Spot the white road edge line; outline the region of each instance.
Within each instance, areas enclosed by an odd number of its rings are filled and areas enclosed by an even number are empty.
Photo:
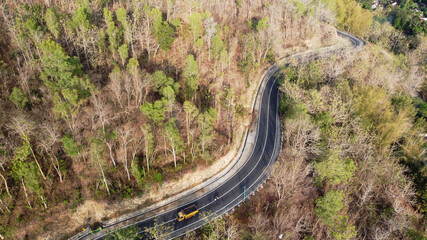
[[[115,231],[137,224],[141,222],[150,220],[155,218],[161,215],[163,215],[167,213],[175,211],[175,209],[179,209],[188,204],[189,203],[185,204],[182,204],[172,210],[168,210],[164,212],[151,217],[132,224],[127,225],[115,230]],[[252,149],[251,154],[248,158],[249,159],[252,157],[256,144],[258,141],[258,137],[260,129],[259,128],[260,121],[258,121],[257,124],[257,132],[255,138],[254,148]],[[215,188],[210,191],[200,196],[194,200],[192,201],[197,201],[215,191],[218,188]],[[94,240],[97,240],[103,237],[108,235],[110,233],[106,233],[102,235],[95,238]],[[227,180],[232,178],[239,172],[237,171],[230,176]],[[239,169],[243,168],[247,165],[248,161],[246,161]],[[265,91],[264,90],[260,99],[261,103],[265,93]],[[169,220],[168,222],[165,222],[161,225],[163,225],[170,222]],[[276,81],[277,77],[276,78],[273,82]],[[254,166],[256,167],[258,163],[259,162]],[[252,172],[254,168],[250,171]],[[271,89],[270,87],[270,91],[271,93]],[[268,101],[270,102],[270,98]],[[163,207],[165,206],[160,206]]]
[[[257,183],[262,176],[264,176],[265,172],[269,169],[266,167],[260,175],[248,188],[248,189],[250,188]],[[202,221],[203,220],[208,218],[213,215],[214,215],[214,213],[210,214],[210,215],[198,220],[199,221],[194,222],[189,225],[186,226],[190,226]],[[231,202],[225,206],[221,208],[216,212],[218,212],[222,210],[231,204]],[[274,156],[274,154],[270,157],[269,164],[266,166],[270,166],[272,160]],[[242,193],[238,195],[236,199],[241,197],[244,194]],[[275,152],[277,145],[278,144],[276,144],[273,150],[273,154]],[[275,137],[275,142],[277,139],[277,132],[276,130]],[[233,208],[237,205],[243,201],[243,200],[234,205],[232,208]],[[174,230],[171,234],[175,232],[180,231],[178,230]],[[273,86],[274,84],[274,83],[277,79],[277,78],[273,81]],[[264,152],[266,144],[264,146],[263,152]],[[172,239],[178,237],[178,236],[174,237],[169,239]],[[197,227],[193,229],[192,230],[198,229],[197,228]],[[218,215],[217,217],[221,216],[222,215]],[[276,119],[276,124],[277,122],[277,117]],[[268,129],[268,124],[267,127]],[[264,142],[266,143],[266,141]],[[141,233],[140,231],[139,233]],[[277,108],[276,109],[277,111]],[[266,139],[267,141],[267,138]],[[261,155],[262,157],[262,154]],[[261,160],[261,157],[260,158]]]
[[[222,195],[223,196],[227,194],[231,191],[247,178],[253,171],[258,165],[261,159],[265,149],[268,135],[267,134],[265,138],[263,150],[256,164],[255,165],[247,175],[234,186],[232,188]],[[272,85],[270,88],[269,92],[269,96],[271,96],[272,88],[273,90],[274,83],[277,79],[277,76],[273,81]],[[158,225],[161,226],[171,222],[176,221],[176,219],[172,219],[172,220],[167,221],[160,224]],[[200,210],[211,204],[213,202],[209,202],[209,203],[199,208]],[[269,114],[267,114],[267,131],[265,132],[268,132],[268,128]],[[153,228],[154,227],[152,227],[140,232],[138,233],[140,233],[144,232]],[[147,221],[152,219],[155,217],[151,217],[151,218],[145,219],[142,221]],[[270,105],[270,97],[268,100],[268,108]]]

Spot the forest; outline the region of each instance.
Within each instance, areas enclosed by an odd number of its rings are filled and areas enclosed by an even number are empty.
[[[217,1],[199,0],[66,0],[62,1],[4,0],[0,9],[0,239],[65,239],[87,226],[154,203],[205,180],[205,173],[213,174],[220,170],[219,163],[239,147],[245,130],[253,121],[251,103],[263,71],[280,58],[299,52],[339,43],[334,26],[370,41],[360,54],[350,54],[283,68],[281,111],[283,120],[284,145],[280,159],[264,189],[232,214],[216,220],[182,238],[195,239],[257,239],[274,238],[284,233],[287,239],[418,238],[425,235],[426,204],[425,139],[427,98],[426,65],[427,42],[424,33],[407,32],[387,20],[387,12],[364,10],[355,0],[256,0]]]
[[[85,227],[137,208],[142,208],[203,181],[205,170],[213,174],[221,169],[215,165],[219,158],[239,147],[244,130],[252,121],[250,106],[261,72],[278,58],[304,50],[335,44],[334,29],[327,24],[333,15],[326,2],[318,1],[314,7],[301,2],[263,1],[174,1],[170,0],[148,1],[141,0],[113,1],[103,0],[33,1],[29,0],[17,1],[5,0],[0,8],[0,127],[0,237],[16,239],[59,239],[68,237]],[[185,181],[189,176],[195,178],[194,182]]]
[[[374,11],[359,9],[360,14],[371,17],[366,27],[361,30],[350,25],[352,18],[342,17],[338,1],[335,10],[335,25],[367,40],[367,44],[361,52],[348,52],[314,60],[308,60],[302,64],[292,63],[282,68],[280,112],[282,119],[283,145],[281,155],[272,172],[270,180],[251,198],[226,217],[216,219],[194,233],[190,233],[181,239],[333,239],[408,239],[417,240],[426,239],[427,201],[426,140],[427,118],[426,105],[427,89],[427,39],[424,33],[405,30],[395,25],[393,19],[388,18],[390,9],[378,9]],[[356,2],[348,1],[348,5],[357,6]]]

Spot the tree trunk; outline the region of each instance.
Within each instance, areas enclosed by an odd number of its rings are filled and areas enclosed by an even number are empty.
[[[173,145],[172,147],[172,152],[174,159],[174,163],[175,169],[177,165],[176,156],[175,149]]]
[[[128,180],[129,182],[130,180],[130,175],[127,162],[127,158],[125,158],[125,169],[127,174]]]
[[[109,196],[110,194],[110,193],[106,179],[102,166],[100,162],[98,162],[98,164],[100,168],[103,178],[104,183],[108,193]]]
[[[6,191],[10,198],[11,197],[12,198],[11,194],[10,194],[6,179],[4,177],[0,172],[0,176],[3,180],[5,185]]]
[[[190,151],[192,156],[192,161],[194,164],[194,141],[193,140],[194,136],[195,135],[191,134],[191,147]]]
[[[37,165],[42,176],[45,181],[46,179],[46,177],[43,172],[40,165],[37,160],[35,155],[31,147],[30,148],[31,152],[34,159]],[[30,144],[29,141],[28,144]]]
[[[190,122],[189,118],[189,114],[186,114],[186,118],[187,132],[187,146],[188,146],[190,142],[189,131],[190,131],[189,126],[190,125],[189,122]]]
[[[167,152],[165,151],[167,151],[166,142],[166,137],[164,134],[164,151],[166,156]]]
[[[52,154],[55,160],[55,162],[52,161],[52,163],[54,167],[54,168],[57,172],[60,179],[61,184],[63,182],[63,178],[62,173],[61,171],[59,162],[57,158],[54,154]],[[56,161],[56,166],[55,164]]]
[[[40,197],[43,203],[45,208],[47,209],[47,205],[42,195],[40,195]]]
[[[128,176],[128,180],[130,180],[130,177],[127,163],[128,161],[127,146],[128,142],[125,142],[124,151],[125,149],[125,155],[124,153],[125,157],[125,169],[126,171]]]
[[[205,149],[205,142],[202,138],[201,143],[202,141],[202,153],[204,153]]]
[[[0,204],[4,205],[6,210],[10,213],[11,213],[11,212],[5,203],[0,199]],[[3,210],[2,211],[3,213]],[[1,236],[1,235],[0,234],[0,236]]]
[[[109,154],[114,166],[116,167],[116,163],[114,159],[112,151],[112,147],[111,144],[110,144],[106,141],[104,141],[107,146],[109,150]]]
[[[148,143],[145,144],[146,149],[145,153],[146,151],[146,157],[147,167],[147,171],[149,171],[149,160],[148,147]]]
[[[24,191],[25,196],[29,207],[32,208],[31,203],[30,203],[27,191],[22,177],[21,176],[21,181]]]

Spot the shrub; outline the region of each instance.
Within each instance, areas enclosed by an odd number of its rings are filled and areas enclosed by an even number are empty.
[[[13,103],[19,108],[24,108],[28,103],[29,102],[28,99],[22,91],[18,88],[14,87],[12,92],[9,96],[9,100]]]
[[[163,180],[163,177],[161,173],[156,173],[154,176],[154,181],[158,183],[162,184]]]

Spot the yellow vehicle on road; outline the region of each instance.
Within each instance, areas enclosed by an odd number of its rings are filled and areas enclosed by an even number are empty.
[[[198,209],[197,209],[196,205],[192,205],[178,212],[178,221],[180,222],[184,220],[185,219],[191,218],[193,216],[198,213]]]

